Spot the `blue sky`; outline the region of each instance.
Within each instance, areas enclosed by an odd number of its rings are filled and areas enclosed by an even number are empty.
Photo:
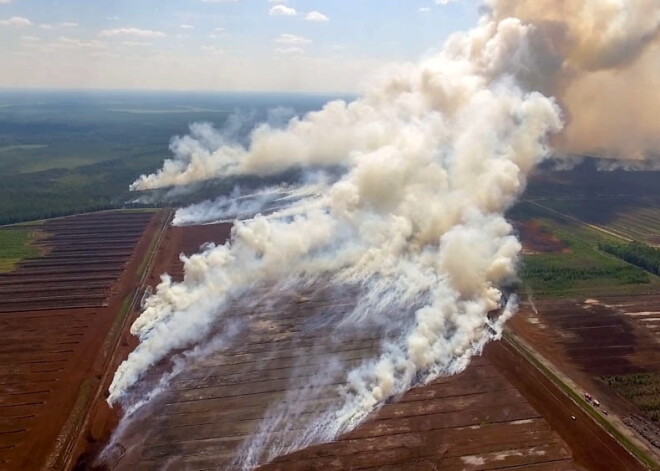
[[[477,21],[478,0],[147,0],[0,0],[0,53],[4,64],[0,72],[0,87],[79,88],[128,88],[194,90],[323,91],[336,92],[357,91],[364,79],[387,63],[416,60],[428,51],[439,48],[446,37],[454,31],[467,29]]]

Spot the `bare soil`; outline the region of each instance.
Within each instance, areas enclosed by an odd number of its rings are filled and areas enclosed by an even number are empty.
[[[39,241],[45,248],[43,257],[23,261],[16,270],[0,278],[0,430],[0,468],[4,470],[65,469],[63,462],[73,443],[72,435],[102,375],[108,359],[104,357],[104,342],[122,304],[133,288],[136,271],[162,218],[162,214],[113,211],[95,214],[75,216],[45,222],[43,228],[52,237]],[[79,233],[96,236],[93,244],[79,242]],[[70,260],[85,260],[84,268],[69,264]],[[106,261],[113,269],[106,269]]]
[[[635,297],[614,297],[585,300],[537,301],[534,308],[526,303],[518,315],[511,320],[509,325],[513,331],[524,339],[555,366],[557,370],[571,379],[583,390],[599,400],[601,404],[599,410],[607,410],[613,422],[625,422],[625,418],[635,415],[643,415],[633,404],[623,398],[612,388],[602,381],[600,377],[650,372],[657,372],[660,368],[660,352],[657,335],[641,322],[656,304],[657,296],[639,296]],[[655,448],[647,436],[637,433],[635,427],[624,428],[625,432],[648,446],[648,451],[660,459],[660,449]],[[637,310],[642,316],[631,315]]]

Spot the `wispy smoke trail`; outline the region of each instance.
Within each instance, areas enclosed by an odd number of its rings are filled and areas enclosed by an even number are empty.
[[[382,338],[376,356],[347,371],[339,369],[345,384],[335,387],[338,400],[322,417],[309,417],[291,433],[286,445],[276,446],[268,432],[297,412],[286,404],[302,402],[300,396],[290,397],[283,407],[276,406],[253,441],[245,444],[240,464],[249,467],[274,456],[268,450],[280,452],[333,437],[356,426],[385,401],[400,394],[413,385],[462,370],[487,341],[495,336],[515,306],[510,303],[500,320],[489,320],[488,313],[505,303],[501,288],[514,279],[520,246],[503,214],[523,191],[528,173],[549,154],[547,139],[562,130],[562,114],[553,93],[568,112],[569,128],[555,139],[562,150],[574,152],[588,150],[635,159],[651,159],[658,149],[657,121],[641,125],[623,144],[610,135],[590,142],[596,119],[613,105],[615,92],[600,100],[575,98],[576,91],[599,80],[628,94],[630,85],[618,80],[651,65],[645,58],[657,46],[659,9],[657,1],[594,0],[589,2],[488,0],[491,9],[473,30],[452,36],[439,54],[418,64],[397,66],[376,80],[362,98],[350,103],[334,101],[278,130],[266,123],[255,130],[248,145],[224,143],[219,147],[209,129],[197,130],[172,148],[175,154],[157,173],[139,178],[133,189],[150,189],[233,175],[266,175],[297,167],[339,166],[346,171],[316,195],[302,195],[290,203],[284,213],[237,222],[229,244],[209,247],[185,260],[185,279],[178,284],[165,277],[132,329],[141,343],[117,371],[110,390],[110,403],[121,402],[156,363],[181,350],[195,347],[226,321],[227,307],[237,299],[248,298],[252,289],[280,284],[313,286],[316,280],[336,289],[355,288],[355,306],[327,330],[341,337],[344,328],[374,322]],[[186,223],[210,219],[195,206],[179,213]],[[624,120],[605,115],[604,120]],[[657,81],[658,73],[645,79]]]
[[[268,214],[282,211],[303,198],[318,195],[325,185],[320,183],[296,187],[289,185],[284,185],[269,187],[256,192],[245,195],[239,188],[234,189],[229,196],[221,196],[212,201],[206,201],[178,209],[173,220],[173,225],[178,226],[195,225],[240,220],[253,218],[258,214]]]

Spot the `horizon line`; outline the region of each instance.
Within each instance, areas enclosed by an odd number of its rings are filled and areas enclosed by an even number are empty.
[[[177,93],[204,94],[227,94],[282,95],[299,95],[322,96],[345,96],[356,97],[361,95],[357,92],[335,91],[299,91],[293,90],[289,91],[275,90],[271,91],[259,90],[219,90],[187,89],[166,89],[144,88],[93,88],[57,87],[28,87],[0,86],[0,92],[86,92],[93,93],[97,92],[114,93],[120,92],[125,93],[168,93],[172,94]]]

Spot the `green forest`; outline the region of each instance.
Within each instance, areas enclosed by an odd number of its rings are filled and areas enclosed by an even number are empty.
[[[656,249],[638,241],[634,241],[627,244],[603,243],[599,244],[600,249],[617,257],[631,264],[641,268],[655,275],[660,275],[660,250]]]

